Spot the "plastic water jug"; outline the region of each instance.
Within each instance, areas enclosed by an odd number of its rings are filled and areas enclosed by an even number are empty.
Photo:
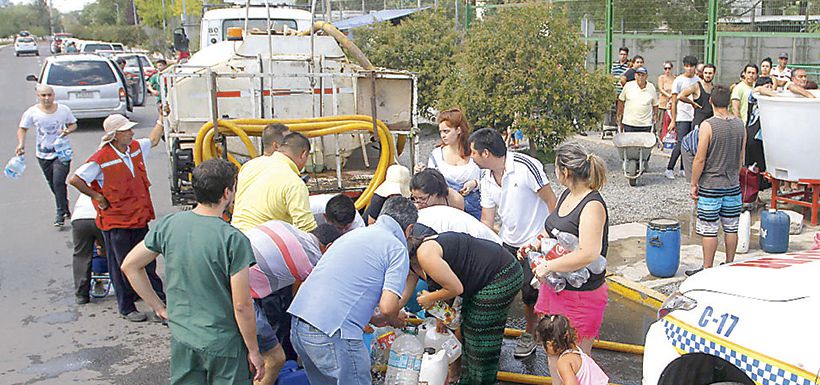
[[[295,361],[286,361],[280,372],[275,385],[310,385],[310,383],[304,369],[300,369]]]
[[[418,380],[418,384],[435,385],[445,385],[447,380],[448,370],[448,365],[445,353],[442,349],[438,351],[434,348],[425,348]]]
[[[738,242],[736,250],[737,253],[746,253],[749,251],[750,241],[750,236],[751,216],[749,211],[744,211],[740,216],[739,220],[738,235]]]
[[[681,242],[680,225],[678,221],[671,219],[655,219],[650,221],[647,228],[646,243],[646,261],[649,272],[654,276],[662,278],[671,277],[675,275],[678,269],[680,260],[680,246]]]
[[[425,349],[428,348],[433,348],[437,351],[444,351],[449,365],[454,362],[461,356],[462,350],[462,344],[449,329],[444,333],[438,333],[434,327],[426,331],[423,345]]]
[[[53,145],[58,158],[62,161],[65,162],[71,161],[73,154],[73,150],[70,142],[68,138],[64,136],[58,136]]]
[[[768,253],[784,253],[788,250],[789,240],[789,235],[790,217],[785,213],[781,211],[770,209],[761,213],[760,245],[761,249]]]
[[[397,338],[393,343],[389,355],[387,371],[385,379],[385,384],[394,385],[418,385],[419,374],[421,366],[423,351],[423,347],[412,330]]]
[[[23,155],[17,156],[11,158],[7,164],[4,169],[4,175],[9,178],[15,180],[20,178],[24,172],[26,167],[25,164],[25,159]]]

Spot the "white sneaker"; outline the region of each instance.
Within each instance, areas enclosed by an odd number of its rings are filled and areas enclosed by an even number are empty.
[[[686,175],[685,170],[680,170],[679,172],[679,176],[681,177],[685,177]]]
[[[665,174],[666,178],[674,180],[675,179],[674,172],[673,170],[668,170],[668,168],[665,172]]]

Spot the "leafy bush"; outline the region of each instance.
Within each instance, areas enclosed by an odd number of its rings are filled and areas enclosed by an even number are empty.
[[[540,4],[498,10],[497,14],[473,24],[466,37],[462,48],[455,58],[455,71],[440,84],[438,107],[461,106],[476,127],[492,127],[503,130],[515,122],[538,147],[552,147],[577,129],[593,129],[599,125],[604,111],[608,110],[612,97],[610,79],[602,72],[590,72],[584,68],[584,58],[589,49],[581,39],[578,32],[561,13],[562,9]]]
[[[457,46],[459,35],[454,29],[453,20],[442,11],[426,10],[417,13],[395,26],[388,22],[358,28],[353,31],[354,40],[374,65],[387,68],[407,70],[417,73],[418,79],[418,103],[421,114],[429,118],[431,114],[430,108],[438,104],[436,88],[452,73],[454,66],[454,56]]]

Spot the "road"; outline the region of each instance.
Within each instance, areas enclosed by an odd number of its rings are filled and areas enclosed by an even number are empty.
[[[16,182],[0,176],[0,211],[3,215],[0,242],[4,249],[0,268],[0,333],[3,348],[0,352],[0,384],[64,384],[75,382],[86,384],[160,384],[169,382],[168,329],[160,324],[128,322],[118,316],[113,296],[84,305],[74,304],[71,268],[72,242],[70,225],[59,229],[52,226],[55,209],[52,196],[33,155],[28,155],[26,173]],[[16,145],[16,129],[23,111],[36,102],[33,83],[24,81],[27,74],[39,74],[42,63],[49,53],[47,44],[40,44],[40,57],[15,57],[13,47],[0,48],[0,122],[4,133],[0,145],[0,154],[3,164],[12,156]],[[148,174],[152,183],[151,192],[158,217],[171,212],[164,148],[158,146],[147,159]],[[79,129],[70,137],[75,150],[72,172],[97,148],[102,131],[101,120],[81,121]],[[156,111],[150,105],[146,108],[137,106],[130,117],[140,123],[135,129],[136,137],[146,136],[157,118]],[[34,153],[34,134],[30,132],[27,139],[28,154]],[[79,194],[74,188],[68,187],[71,205]],[[146,309],[141,301],[137,306]]]

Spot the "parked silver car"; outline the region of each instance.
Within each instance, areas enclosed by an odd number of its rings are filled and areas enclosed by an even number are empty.
[[[124,75],[117,65],[109,59],[95,55],[79,54],[75,55],[51,56],[46,59],[39,77],[30,74],[26,79],[51,86],[55,93],[55,101],[67,105],[78,119],[104,118],[111,114],[116,113],[126,115],[132,108]]]

